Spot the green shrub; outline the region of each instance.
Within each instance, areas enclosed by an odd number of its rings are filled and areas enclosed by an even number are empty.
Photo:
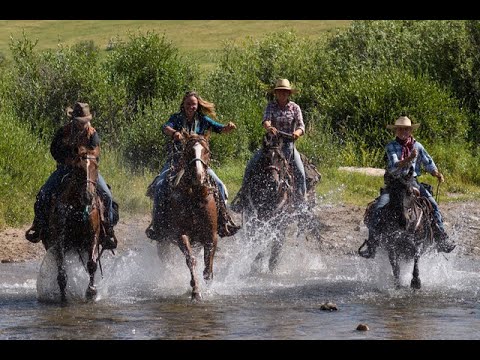
[[[3,106],[0,115],[0,121],[2,125],[2,131],[0,135],[0,177],[2,185],[0,189],[0,228],[6,225],[15,226],[31,221],[33,217],[33,205],[35,201],[35,197],[40,187],[55,168],[55,164],[50,155],[47,145],[30,133],[26,125],[15,119],[12,110]]]
[[[198,69],[192,64],[178,55],[178,51],[166,37],[150,32],[144,34],[129,34],[129,41],[125,42],[118,40],[112,47],[105,62],[105,67],[109,73],[111,85],[124,87],[126,91],[126,96],[129,107],[136,111],[138,105],[143,104],[150,105],[154,98],[166,101],[175,99],[181,94],[195,86]]]

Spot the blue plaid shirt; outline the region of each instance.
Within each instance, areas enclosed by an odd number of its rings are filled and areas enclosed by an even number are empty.
[[[437,169],[437,168],[432,158],[425,149],[422,144],[415,140],[414,146],[417,150],[418,153],[412,164],[415,172],[414,176],[421,176],[421,166],[423,165],[424,170],[430,173]],[[387,171],[391,172],[397,170],[398,166],[398,162],[401,160],[402,150],[402,145],[395,140],[394,140],[386,145],[386,152],[388,160]],[[405,167],[403,171],[406,173],[409,169],[409,167]]]

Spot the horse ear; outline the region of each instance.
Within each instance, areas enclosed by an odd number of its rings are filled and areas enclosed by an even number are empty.
[[[204,138],[208,141],[209,141],[211,134],[211,132],[210,131],[206,131],[204,135]]]

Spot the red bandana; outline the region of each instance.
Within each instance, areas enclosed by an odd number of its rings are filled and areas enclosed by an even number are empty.
[[[402,145],[402,153],[400,161],[408,157],[411,153],[414,147],[415,139],[414,140],[413,136],[410,136],[405,140],[401,140],[400,138],[396,137],[396,141],[400,144]]]

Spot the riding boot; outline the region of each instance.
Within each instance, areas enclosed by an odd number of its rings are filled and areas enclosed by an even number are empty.
[[[220,205],[219,207],[218,226],[218,233],[220,237],[224,237],[233,236],[241,227],[235,224],[233,220],[229,214],[225,204],[223,201],[219,201]]]
[[[230,207],[232,211],[237,212],[235,213],[240,213],[243,211],[244,201],[244,189],[243,184],[242,186],[236,195],[232,202]]]
[[[158,230],[160,229],[156,215],[152,215],[152,219],[151,222],[147,228],[145,232],[147,237],[152,240],[159,240],[160,231]]]
[[[359,255],[365,258],[375,258],[377,245],[372,235],[371,236],[370,233],[368,238],[362,245],[358,250]],[[366,245],[366,248],[363,247]]]
[[[146,230],[146,235],[149,239],[154,240],[159,240],[162,238],[162,234],[166,226],[165,222],[166,214],[167,203],[168,199],[167,196],[163,196],[161,201],[158,201],[156,207],[153,211],[152,216],[152,220],[150,224]]]
[[[381,218],[380,214],[382,209],[378,209],[374,211],[374,212],[369,225],[368,226],[369,231],[369,235],[367,239],[358,250],[359,255],[365,258],[375,258],[376,253],[376,249],[378,244],[373,235],[374,232],[378,231],[380,224]],[[366,246],[366,248],[363,247]]]
[[[37,243],[44,238],[45,230],[45,226],[41,224],[41,223],[36,216],[31,227],[26,231],[25,236],[27,240],[33,243]]]
[[[442,252],[449,253],[454,250],[456,246],[455,241],[451,240],[443,227],[437,223],[436,222],[433,226],[433,236],[436,242],[436,245],[439,252]]]
[[[118,242],[114,232],[113,226],[107,222],[105,222],[104,227],[104,234],[103,234],[101,243],[103,248],[108,250],[112,250],[117,248],[117,246]]]

